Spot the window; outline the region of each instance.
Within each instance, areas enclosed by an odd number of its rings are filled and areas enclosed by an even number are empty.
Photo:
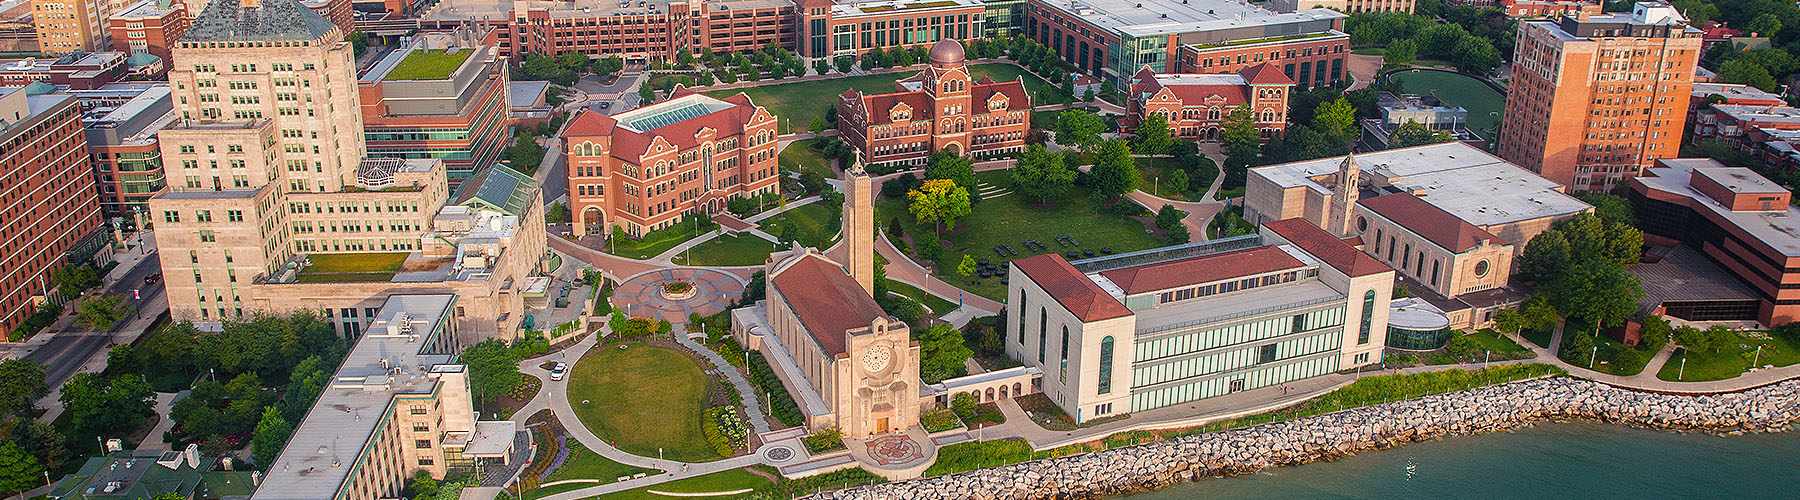
[[[1372,317],[1374,310],[1376,295],[1375,290],[1370,290],[1365,293],[1360,330],[1358,336],[1358,345],[1367,344],[1370,340],[1370,332],[1372,325]]]
[[[417,460],[420,466],[430,466],[434,464],[434,459],[430,457],[421,457]]]
[[[427,414],[428,410],[425,405],[412,405],[410,409],[410,414],[415,415],[423,415]],[[329,313],[329,310],[326,312]]]
[[[428,449],[432,448],[432,444],[430,440],[426,439],[419,439],[415,441],[415,448],[420,449]]]
[[[412,426],[414,432],[426,432],[430,430],[430,427],[429,423],[423,422],[415,422]]]
[[[1475,275],[1478,277],[1485,277],[1490,270],[1490,263],[1486,260],[1482,260],[1477,263],[1474,268]]]
[[[1262,364],[1272,362],[1276,360],[1277,350],[1277,344],[1269,344],[1259,347],[1257,364]]]
[[[180,219],[179,212],[175,211],[163,211],[165,222],[175,223],[179,223]]]
[[[1047,337],[1047,310],[1040,306],[1040,333],[1038,341],[1039,343],[1038,362],[1040,366],[1046,361]]]
[[[1066,376],[1068,361],[1069,345],[1069,331],[1066,325],[1062,325],[1062,331],[1060,353],[1059,382],[1066,382]]]
[[[1111,336],[1107,336],[1102,339],[1100,344],[1099,377],[1097,388],[1097,394],[1106,394],[1110,393],[1112,374],[1112,370],[1114,351],[1114,338]]]

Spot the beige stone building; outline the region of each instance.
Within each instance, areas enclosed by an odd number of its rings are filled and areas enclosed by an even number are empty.
[[[31,0],[33,20],[41,51],[50,54],[60,54],[75,51],[94,52],[109,49],[107,23],[111,13],[123,11],[130,3],[116,0]]]
[[[398,498],[407,481],[420,471],[440,480],[450,474],[469,474],[486,485],[488,470],[509,470],[508,465],[525,458],[525,450],[514,446],[520,430],[511,421],[477,421],[466,366],[457,362],[456,352],[458,295],[392,295],[372,315],[371,323],[276,459],[266,469],[252,500],[301,500]]]
[[[847,171],[844,231],[848,260],[863,259],[867,262],[838,263],[816,249],[798,247],[771,255],[766,265],[766,300],[733,312],[733,333],[744,346],[762,352],[804,412],[810,429],[837,427],[845,436],[859,438],[904,430],[918,424],[922,390],[919,374],[920,346],[910,339],[908,326],[885,313],[872,297],[874,275],[871,250],[876,227],[873,218],[871,181],[858,164]]]
[[[1053,253],[1014,260],[1008,291],[1005,352],[1026,366],[1041,369],[1040,390],[1078,422],[1115,415],[1165,408],[1203,399],[1320,376],[1382,361],[1394,271],[1308,222],[1294,219],[1265,224],[1260,234],[1160,248],[1070,262]]]
[[[1562,192],[1563,187],[1474,147],[1455,142],[1252,168],[1246,182],[1245,216],[1252,224],[1299,217],[1339,237],[1356,238],[1362,251],[1395,268],[1411,290],[1444,311],[1456,328],[1480,327],[1489,323],[1492,311],[1518,301],[1519,296],[1506,290],[1513,260],[1529,240],[1561,220],[1592,209],[1588,205]]]
[[[529,177],[502,166],[489,167],[449,192],[444,165],[436,159],[366,159],[352,51],[334,25],[292,0],[269,0],[261,3],[218,0],[207,6],[175,49],[170,79],[180,120],[158,134],[169,189],[149,201],[173,317],[208,325],[261,312],[320,310],[345,334],[359,334],[388,295],[400,293],[454,293],[461,297],[455,312],[465,341],[512,334],[522,318],[521,282],[534,270],[545,250],[539,186]]]

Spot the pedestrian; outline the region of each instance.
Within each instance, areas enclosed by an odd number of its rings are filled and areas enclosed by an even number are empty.
[[[688,472],[689,464],[685,463],[682,466],[682,470],[683,474]]]

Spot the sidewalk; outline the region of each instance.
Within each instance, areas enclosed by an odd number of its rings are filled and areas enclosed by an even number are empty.
[[[1506,333],[1507,337],[1536,353],[1542,362],[1559,366],[1574,376],[1618,387],[1644,391],[1680,394],[1708,394],[1736,392],[1773,384],[1800,377],[1800,364],[1752,371],[1731,379],[1701,382],[1674,382],[1658,379],[1655,375],[1661,364],[1654,369],[1649,365],[1638,375],[1626,377],[1602,373],[1569,363],[1558,358],[1548,349],[1541,347],[1513,333]],[[1672,353],[1672,348],[1667,347],[1656,356],[1666,362],[1669,356],[1663,353]],[[1651,363],[1656,364],[1657,360],[1653,358]]]
[[[149,315],[140,314],[112,334],[112,345],[133,343],[168,309],[167,294],[163,292],[146,304],[142,310],[153,311],[157,314]],[[36,406],[47,410],[38,420],[45,423],[52,423],[64,409],[59,399],[62,385],[60,382],[54,387],[50,387],[47,395],[34,402]],[[110,349],[100,349],[88,358],[76,372],[98,372],[104,369]]]

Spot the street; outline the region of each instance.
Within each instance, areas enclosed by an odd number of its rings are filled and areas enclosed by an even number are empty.
[[[46,382],[49,387],[56,388],[83,368],[95,354],[110,348],[111,340],[117,331],[103,332],[70,324],[68,328],[50,338],[46,343],[29,353],[25,358],[46,366]],[[107,292],[121,294],[134,309],[145,315],[160,315],[163,311],[143,311],[144,306],[167,304],[158,300],[165,291],[160,281],[154,285],[146,287],[143,281],[145,276],[160,272],[159,254],[152,253],[136,261],[136,265],[122,275],[121,279],[105,288]],[[121,321],[118,326],[122,329],[130,325],[132,321]],[[133,299],[133,289],[140,289],[139,298]],[[70,301],[70,308],[76,302]]]

